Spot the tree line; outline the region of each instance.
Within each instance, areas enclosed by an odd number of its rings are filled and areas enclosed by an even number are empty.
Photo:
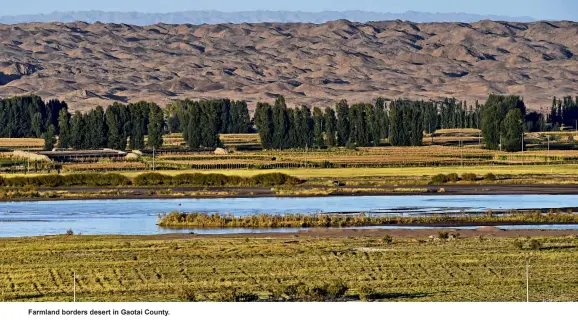
[[[188,147],[196,149],[218,147],[222,144],[219,138],[219,134],[236,133],[249,133],[251,126],[251,122],[246,101],[232,101],[227,99],[194,101],[188,100],[180,100],[168,105],[166,109],[167,115],[168,131],[171,133],[182,133],[185,141]]]
[[[84,113],[76,111],[71,115],[67,103],[56,100],[51,100],[45,103],[39,96],[32,95],[0,99],[0,137],[13,138],[44,138],[46,149],[51,149],[55,146],[62,148],[85,149],[113,148],[119,150],[161,147],[163,134],[182,132],[189,148],[216,147],[221,145],[217,134],[224,133],[246,133],[250,131],[251,123],[247,103],[243,101],[233,101],[226,99],[197,101],[181,100],[169,105],[163,110],[157,104],[150,102],[142,102],[126,104],[114,103],[105,109],[99,106]]]
[[[64,102],[54,99],[45,103],[39,96],[21,96],[3,99],[0,99],[0,137],[5,138],[39,138],[48,131],[52,131],[54,134],[58,134],[58,118],[59,114],[62,109],[67,110],[69,106]]]
[[[548,116],[548,120],[552,125],[554,130],[559,129],[562,125],[574,127],[578,129],[577,123],[578,121],[578,95],[574,98],[567,96],[560,99],[553,98],[552,104],[550,112]]]
[[[334,108],[303,107],[289,108],[281,95],[273,104],[259,102],[252,122],[246,102],[224,99],[195,101],[191,100],[179,100],[166,106],[164,110],[154,103],[142,102],[128,104],[114,103],[106,108],[98,107],[85,113],[75,112],[71,115],[66,103],[55,100],[44,102],[40,97],[32,95],[0,99],[0,137],[43,137],[47,148],[54,147],[58,135],[58,146],[63,148],[92,149],[107,147],[121,150],[161,147],[163,133],[182,133],[188,147],[194,149],[220,147],[219,134],[232,133],[247,133],[256,127],[260,135],[263,148],[272,149],[348,146],[378,146],[386,137],[393,146],[418,146],[422,144],[424,133],[432,133],[438,129],[465,128],[478,128],[482,130],[488,149],[503,149],[507,151],[519,151],[523,146],[522,135],[524,131],[543,131],[549,129],[557,129],[562,125],[573,125],[578,119],[578,98],[565,97],[561,99],[554,98],[551,111],[547,117],[535,112],[528,113],[522,99],[517,96],[490,95],[485,104],[469,105],[454,98],[447,98],[439,102],[399,99],[388,101],[380,97],[371,103],[359,103],[351,105],[345,100],[339,101]]]
[[[379,98],[373,103],[361,103],[349,105],[346,100],[339,101],[334,108],[329,107],[324,110],[316,107],[311,111],[308,107],[289,108],[283,97],[279,97],[273,105],[266,103],[257,103],[254,119],[255,126],[260,134],[263,149],[288,149],[293,148],[345,146],[349,147],[364,146],[378,146],[385,137],[392,146],[420,146],[423,142],[424,133],[433,133],[436,129],[470,128],[482,129],[489,148],[498,149],[503,145],[506,150],[516,151],[522,147],[521,134],[517,132],[532,129],[545,129],[544,116],[536,113],[526,114],[526,108],[522,99],[517,96],[490,95],[485,105],[476,104],[468,107],[467,103],[447,98],[440,102],[430,101],[416,101],[405,99],[396,99],[387,103],[385,99]]]

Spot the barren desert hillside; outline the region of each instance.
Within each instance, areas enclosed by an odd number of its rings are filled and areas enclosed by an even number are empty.
[[[515,23],[484,21],[470,24],[460,23],[435,23],[417,24],[399,21],[376,22],[364,24],[345,21],[334,21],[325,24],[285,23],[194,25],[172,25],[160,24],[142,27],[122,24],[48,23],[0,25],[0,97],[32,93],[45,97],[56,97],[69,103],[72,109],[84,109],[117,101],[149,100],[164,104],[175,98],[208,98],[225,97],[252,101],[270,101],[282,93],[290,104],[331,105],[342,97],[351,101],[369,101],[378,96],[435,99],[451,96],[469,101],[484,100],[488,93],[520,94],[532,110],[550,105],[552,96],[578,95],[578,26],[577,22],[553,22]]]

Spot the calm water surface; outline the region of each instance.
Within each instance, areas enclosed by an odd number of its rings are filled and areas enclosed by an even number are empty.
[[[218,212],[239,215],[266,213],[277,213],[364,212],[387,216],[392,215],[413,216],[426,213],[463,212],[495,210],[578,207],[578,195],[485,195],[481,196],[366,196],[291,198],[242,198],[220,199],[183,199],[109,200],[57,201],[23,202],[0,202],[0,237],[32,236],[62,234],[71,228],[75,233],[90,234],[114,234],[141,235],[193,231],[197,234],[232,233],[288,232],[296,232],[303,229],[192,229],[180,230],[159,228],[156,224],[158,214],[173,211],[214,213]],[[519,228],[578,229],[578,225],[531,225]],[[462,227],[462,229],[470,229],[474,227]],[[506,229],[511,228],[507,226],[499,226]],[[421,227],[410,227],[415,230]]]

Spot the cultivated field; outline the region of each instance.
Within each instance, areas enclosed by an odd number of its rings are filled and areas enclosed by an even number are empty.
[[[212,301],[275,300],[357,300],[362,299],[392,301],[525,301],[525,258],[530,256],[530,297],[532,301],[578,301],[578,283],[575,277],[578,259],[578,240],[575,236],[526,239],[480,237],[449,239],[423,239],[394,237],[392,243],[389,237],[310,237],[306,236],[277,238],[191,238],[94,236],[58,236],[54,237],[0,239],[0,301],[71,301],[73,297],[73,271],[77,274],[76,295],[78,301]],[[535,251],[526,248],[537,240]]]
[[[394,147],[388,146],[372,147],[319,149],[313,148],[294,150],[260,150],[258,134],[229,134],[220,136],[228,153],[218,154],[211,152],[190,152],[183,148],[182,134],[173,134],[164,136],[166,150],[158,150],[154,159],[150,153],[127,160],[101,160],[97,162],[54,163],[41,165],[14,160],[10,152],[0,153],[0,168],[7,177],[27,172],[34,175],[59,172],[64,174],[83,172],[119,172],[132,177],[154,169],[158,172],[170,175],[195,172],[210,173],[220,173],[247,177],[263,173],[279,172],[309,180],[352,180],[351,184],[361,185],[368,179],[373,179],[379,184],[397,184],[404,185],[427,184],[433,175],[455,173],[460,174],[473,173],[481,177],[491,172],[501,177],[500,183],[559,183],[576,182],[574,175],[578,174],[578,151],[575,147],[573,132],[527,133],[526,138],[529,144],[524,152],[510,153],[483,149],[478,143],[480,132],[475,129],[445,129],[424,137],[424,147]],[[10,139],[11,146],[31,144],[30,138],[20,142]]]

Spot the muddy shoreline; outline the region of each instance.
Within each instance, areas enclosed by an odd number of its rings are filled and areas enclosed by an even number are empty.
[[[74,195],[51,198],[42,197],[36,198],[15,198],[0,200],[0,202],[35,201],[85,200],[104,199],[178,199],[182,198],[201,199],[226,198],[246,198],[277,197],[281,198],[304,197],[358,196],[429,195],[509,195],[532,194],[555,195],[567,195],[578,194],[578,185],[572,184],[565,185],[553,184],[510,184],[479,185],[449,184],[447,185],[436,185],[396,186],[392,185],[339,187],[339,191],[333,191],[333,187],[321,186],[305,186],[295,187],[303,194],[287,195],[278,194],[270,188],[250,187],[154,187],[146,188],[138,187],[134,188],[126,187],[121,188],[93,187],[45,188],[39,188],[37,192],[64,192],[72,194],[86,194],[81,196]],[[118,195],[99,193],[111,191],[118,191]],[[329,194],[315,193],[320,191],[331,191]],[[403,189],[413,189],[417,192],[403,191]],[[400,189],[402,191],[382,191]],[[194,193],[197,195],[186,195],[186,193]],[[370,191],[366,189],[376,189],[376,191]],[[427,192],[417,191],[422,190]]]
[[[424,239],[436,239],[439,232],[458,233],[460,238],[477,238],[481,237],[490,238],[517,238],[540,237],[551,237],[572,236],[578,238],[578,230],[530,230],[526,229],[516,230],[504,230],[494,227],[481,227],[477,229],[468,230],[448,229],[422,229],[418,230],[406,229],[330,229],[322,228],[304,231],[294,232],[241,233],[221,234],[195,234],[190,232],[149,235],[82,235],[85,237],[93,237],[104,236],[110,238],[119,237],[137,240],[170,240],[195,239],[305,239],[361,238],[373,238],[380,239],[387,235],[397,238]],[[45,236],[13,237],[0,237],[0,241],[4,240],[23,239],[51,239],[65,236],[63,235],[47,235]],[[285,243],[291,243],[290,240]]]

